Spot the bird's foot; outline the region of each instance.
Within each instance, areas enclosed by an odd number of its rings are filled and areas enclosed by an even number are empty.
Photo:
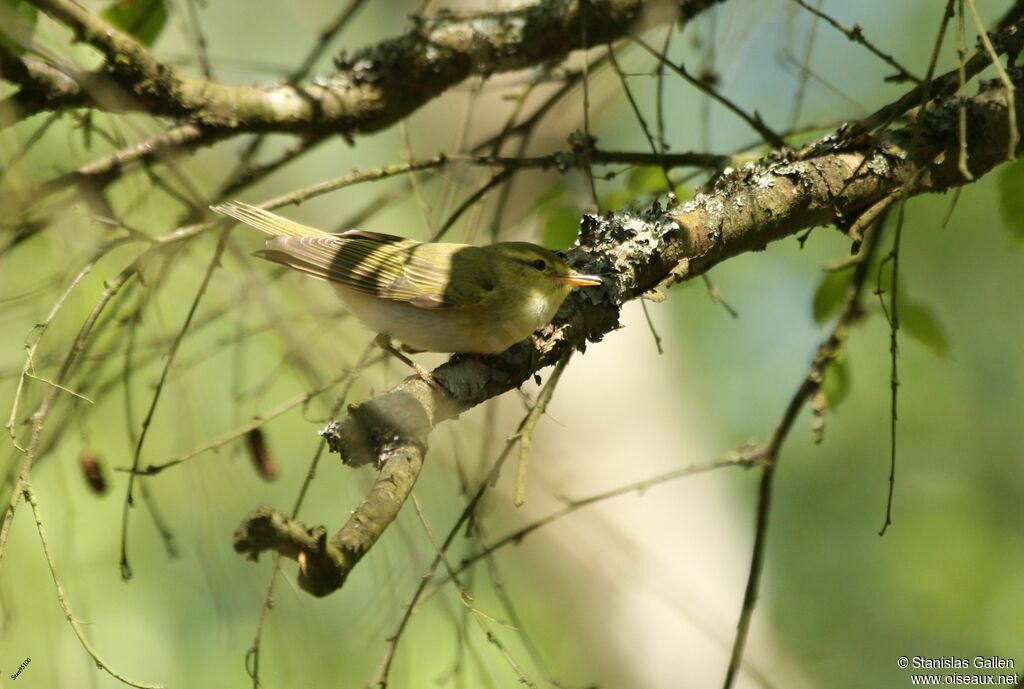
[[[406,356],[397,348],[392,343],[390,336],[382,333],[377,335],[375,342],[381,349],[387,352],[410,367],[421,380],[443,391],[446,390],[435,377],[426,369]]]

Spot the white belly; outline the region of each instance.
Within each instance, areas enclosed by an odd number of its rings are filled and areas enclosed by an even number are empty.
[[[454,308],[421,308],[402,302],[378,298],[333,284],[337,293],[357,318],[373,332],[388,335],[415,350],[434,352],[497,353],[524,339],[550,321],[560,304],[536,294],[520,302],[521,307],[509,317],[507,313],[500,316],[482,311],[486,307]]]

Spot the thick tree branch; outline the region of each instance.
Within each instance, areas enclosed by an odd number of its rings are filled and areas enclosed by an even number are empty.
[[[385,448],[385,462],[373,487],[341,530],[328,540],[324,527],[308,528],[298,520],[283,515],[268,507],[261,507],[251,514],[235,533],[234,546],[236,551],[247,553],[254,560],[263,550],[273,550],[300,563],[299,586],[316,596],[325,596],[340,587],[351,570],[382,534],[409,495],[422,467],[425,448],[400,441]]]
[[[574,294],[554,322],[530,341],[519,344],[496,358],[456,356],[434,372],[448,390],[442,392],[412,377],[390,391],[353,406],[335,438],[346,462],[355,466],[379,462],[374,439],[391,431],[425,445],[430,428],[496,395],[519,386],[540,369],[557,362],[568,351],[599,340],[617,326],[620,306],[665,283],[690,279],[703,274],[722,261],[815,226],[854,218],[913,181],[908,195],[942,191],[966,183],[957,168],[956,99],[949,99],[924,112],[916,147],[911,148],[914,124],[878,137],[844,142],[839,133],[787,158],[769,159],[729,173],[689,202],[663,211],[657,207],[642,215],[619,213],[602,217],[584,216],[579,247],[570,252],[572,261],[579,269],[604,275],[607,285]],[[970,124],[968,146],[972,174],[976,179],[1006,159],[1006,91],[992,82],[966,104]],[[1019,85],[1023,80],[1019,70],[1013,76]],[[912,175],[917,167],[927,170],[925,174]]]
[[[17,93],[0,101],[0,129],[9,126],[21,119],[46,110],[56,110],[83,105],[89,100],[77,81],[63,72],[37,59],[16,55],[0,44],[0,78],[22,87]]]
[[[474,75],[486,75],[559,62],[575,49],[605,44],[622,37],[649,16],[654,20],[687,19],[721,0],[684,0],[646,4],[640,0],[591,0],[587,2],[545,0],[508,11],[459,15],[448,13],[419,19],[410,32],[338,59],[338,71],[329,77],[316,79],[310,85],[235,86],[189,77],[153,55],[142,45],[71,0],[30,0],[34,5],[73,30],[77,38],[92,45],[106,56],[105,74],[124,91],[126,97],[112,101],[104,99],[99,108],[142,111],[154,115],[186,119],[192,124],[210,131],[251,132],[289,132],[305,134],[357,134],[377,131],[397,122],[449,88]],[[662,4],[674,9],[670,12],[652,11]]]
[[[689,202],[663,210],[657,205],[643,214],[623,213],[583,217],[579,245],[568,253],[570,262],[585,272],[603,275],[606,285],[573,294],[550,326],[494,358],[458,355],[432,372],[446,390],[440,390],[412,376],[389,391],[349,407],[347,418],[324,431],[332,448],[351,466],[370,464],[383,468],[374,492],[391,486],[389,459],[395,446],[415,448],[421,458],[433,427],[499,394],[518,387],[543,368],[617,328],[621,305],[661,286],[701,276],[722,261],[816,226],[860,218],[897,192],[912,195],[942,191],[968,183],[957,167],[959,144],[957,134],[958,98],[948,98],[917,114],[917,119],[901,129],[846,141],[841,131],[789,156],[775,155],[724,175]],[[983,83],[979,94],[965,102],[969,125],[967,142],[971,172],[975,180],[1005,160],[1008,141],[1008,91],[997,82]],[[244,547],[252,556],[265,547],[290,556],[304,546],[292,543],[283,529],[276,538]],[[341,584],[355,560],[337,563],[331,579]],[[1023,111],[1021,70],[1010,72],[1016,86],[1018,118]],[[363,518],[359,508],[336,539]],[[402,502],[388,499],[392,520]],[[379,525],[383,510],[379,504],[374,508],[374,523]]]

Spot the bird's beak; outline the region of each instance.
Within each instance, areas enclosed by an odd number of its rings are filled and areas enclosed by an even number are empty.
[[[571,273],[566,275],[558,276],[559,279],[571,285],[578,286],[594,286],[602,284],[602,279],[598,276],[575,273]]]

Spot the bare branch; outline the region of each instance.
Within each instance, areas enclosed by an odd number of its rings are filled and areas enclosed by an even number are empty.
[[[20,86],[19,92],[0,101],[0,129],[9,126],[22,119],[45,110],[57,110],[79,106],[89,101],[88,96],[82,90],[78,82],[63,72],[37,59],[16,55],[0,44],[0,78]]]
[[[448,13],[418,20],[410,32],[337,60],[338,72],[307,85],[235,86],[189,77],[150,53],[145,47],[71,0],[30,0],[34,5],[73,30],[77,38],[89,43],[106,56],[105,75],[122,89],[127,97],[96,105],[107,109],[140,110],[154,115],[188,119],[192,124],[208,129],[235,132],[286,132],[354,135],[378,131],[398,121],[448,89],[474,75],[486,75],[559,62],[575,49],[606,43],[622,37],[642,20],[644,4],[641,0],[593,0],[584,4],[545,0],[508,11],[460,15]],[[682,0],[678,11],[684,20],[721,0]]]

